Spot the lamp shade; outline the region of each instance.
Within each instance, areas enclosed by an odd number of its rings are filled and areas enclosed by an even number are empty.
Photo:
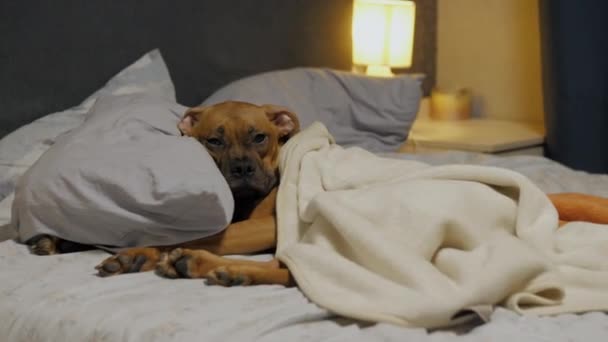
[[[393,67],[400,68],[411,67],[412,61],[415,14],[415,5],[412,1],[390,0],[355,0],[353,16],[353,64],[358,65]]]

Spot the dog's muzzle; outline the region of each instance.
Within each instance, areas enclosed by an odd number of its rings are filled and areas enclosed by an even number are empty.
[[[220,168],[225,177],[232,192],[235,197],[257,197],[266,195],[276,184],[277,179],[275,174],[265,172],[263,166],[251,158],[244,156],[230,159],[228,163]]]
[[[230,171],[230,176],[234,179],[239,179],[250,178],[254,176],[257,168],[253,161],[249,158],[245,157],[243,158],[233,159],[230,164],[229,173]]]

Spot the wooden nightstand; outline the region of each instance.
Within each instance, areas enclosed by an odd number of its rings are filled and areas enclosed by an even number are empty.
[[[505,155],[543,155],[543,146],[545,135],[543,125],[523,122],[482,119],[476,119],[453,121],[436,121],[424,118],[418,118],[414,124],[407,140],[400,150],[400,152],[418,153],[445,150],[458,150]]]

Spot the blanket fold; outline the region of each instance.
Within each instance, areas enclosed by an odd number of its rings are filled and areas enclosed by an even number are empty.
[[[551,314],[608,309],[608,227],[586,223],[571,223],[559,229],[556,210],[544,194],[524,176],[506,169],[466,165],[429,166],[420,162],[382,158],[357,148],[345,149],[337,145],[322,124],[316,123],[287,142],[281,151],[280,164],[282,178],[277,201],[278,236],[277,257],[288,266],[302,291],[315,303],[338,314],[357,319],[428,328],[448,326],[476,307],[491,305],[501,305],[521,313]]]

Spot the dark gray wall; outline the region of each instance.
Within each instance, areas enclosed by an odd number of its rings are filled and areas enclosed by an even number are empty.
[[[351,65],[351,28],[352,0],[126,0],[116,1],[44,0],[0,1],[0,137],[22,125],[48,113],[74,106],[101,86],[113,75],[151,49],[159,47],[167,63],[176,87],[178,101],[185,105],[197,105],[217,88],[235,79],[260,72],[297,66],[321,66],[349,70]],[[428,91],[435,78],[435,52],[436,0],[418,0],[414,66],[410,71],[427,73],[429,77],[425,86]]]

